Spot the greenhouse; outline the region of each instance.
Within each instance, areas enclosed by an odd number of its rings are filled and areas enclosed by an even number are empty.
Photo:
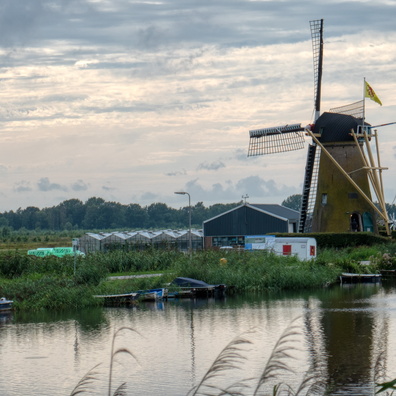
[[[78,249],[84,253],[97,252],[102,252],[119,249],[128,250],[145,250],[150,248],[167,249],[173,249],[183,251],[188,251],[190,236],[189,230],[164,230],[152,231],[142,230],[140,231],[125,231],[121,232],[117,231],[109,233],[88,233],[78,239]],[[191,242],[192,250],[199,250],[203,249],[203,234],[201,230],[191,230]]]

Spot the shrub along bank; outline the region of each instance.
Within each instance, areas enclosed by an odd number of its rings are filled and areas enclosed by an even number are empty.
[[[332,233],[303,233],[304,237],[315,238],[317,243],[318,249],[324,249],[328,248],[341,249],[363,246],[375,246],[383,244],[388,244],[392,241],[388,237],[377,235],[367,232],[362,232]],[[273,234],[279,237],[301,237],[301,234],[279,233]]]
[[[233,286],[233,291],[238,293],[256,291],[315,289],[324,287],[336,282],[341,272],[375,273],[382,269],[396,269],[396,243],[389,243],[372,246],[351,247],[344,249],[321,249],[316,261],[301,262],[294,257],[281,257],[267,252],[205,251],[193,253],[192,257],[179,252],[154,250],[142,252],[125,252],[119,251],[90,254],[84,258],[78,257],[75,262],[73,257],[51,257],[37,258],[17,251],[4,253],[0,253],[0,295],[14,300],[16,309],[25,310],[78,308],[102,304],[100,300],[93,298],[94,294],[112,294],[163,286],[177,276],[185,276],[203,280],[213,284],[223,283]],[[109,274],[134,274],[143,272],[156,272],[164,275],[156,277],[112,281],[108,280]],[[360,261],[370,261],[371,265],[361,265]]]

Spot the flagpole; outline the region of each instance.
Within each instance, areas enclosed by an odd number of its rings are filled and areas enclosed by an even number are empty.
[[[365,117],[365,105],[366,89],[366,81],[364,76],[363,91],[363,113],[362,128],[364,127]]]

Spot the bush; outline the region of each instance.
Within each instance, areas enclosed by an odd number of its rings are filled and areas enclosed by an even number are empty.
[[[17,251],[10,253],[6,253],[0,254],[0,274],[7,278],[13,278],[18,277],[28,271],[29,266],[30,262],[29,257],[25,254],[21,254]]]
[[[318,249],[321,248],[344,248],[360,246],[370,246],[389,243],[390,239],[386,237],[375,235],[371,233],[365,232],[351,232],[347,233],[317,233],[295,234],[275,234],[276,236],[281,237],[299,237],[303,236],[306,237],[315,238],[317,242]]]
[[[95,264],[89,261],[83,260],[77,268],[74,277],[76,284],[81,285],[86,285],[97,286],[104,279],[108,276],[108,271],[105,266],[100,263]]]
[[[100,303],[93,297],[94,291],[86,285],[79,285],[72,279],[63,277],[61,278],[47,275],[39,276],[35,275],[10,281],[1,282],[0,289],[0,294],[6,296],[10,299],[14,300],[14,305],[16,309],[34,311],[45,309],[51,309],[56,310],[74,308],[97,305]]]

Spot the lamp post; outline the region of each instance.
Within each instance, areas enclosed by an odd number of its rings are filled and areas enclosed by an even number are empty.
[[[191,257],[192,251],[192,245],[191,228],[191,198],[189,193],[187,192],[175,192],[175,194],[184,195],[188,195],[189,203],[189,251]]]

